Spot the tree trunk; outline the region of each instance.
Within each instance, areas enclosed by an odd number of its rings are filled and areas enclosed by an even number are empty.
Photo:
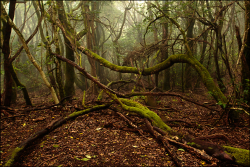
[[[187,90],[192,88],[192,70],[189,64],[186,64],[185,69],[184,86],[185,84],[184,89]],[[195,12],[191,12],[191,8],[190,10],[191,14],[190,12],[189,17],[187,20],[187,27],[188,25],[187,32],[187,38],[193,38],[193,32],[195,21],[193,14]],[[194,48],[193,42],[191,39],[188,43],[191,50],[192,56],[193,54],[194,49],[193,46]],[[194,3],[196,3],[195,1]]]
[[[74,88],[75,76],[74,67],[70,66],[71,65],[66,64],[65,73],[65,83],[64,87],[65,95],[66,96],[74,95],[75,93],[75,86]],[[64,7],[63,2],[64,1],[58,0],[56,2],[56,3],[58,7],[58,11],[59,19],[64,26],[67,31],[69,31],[70,27],[69,27],[67,22],[68,22]],[[66,58],[74,62],[75,60],[74,56],[74,52],[71,47],[71,45],[68,39],[64,36],[64,39],[65,45],[64,45],[66,49]]]
[[[206,46],[207,48],[207,43],[206,43],[208,35],[208,31],[207,31],[203,34],[202,38],[203,36],[203,40],[204,42],[202,44],[201,54],[200,63],[203,64],[205,56]],[[198,77],[197,81],[194,88],[199,88],[200,86],[200,77]],[[205,13],[203,13],[203,17],[205,17]],[[206,28],[205,24],[203,30],[205,30],[205,26]],[[204,1],[200,2],[203,3],[203,2]]]
[[[244,94],[244,100],[247,101],[248,104],[250,104],[250,2],[245,0],[245,31],[247,31],[246,34],[247,34],[245,40],[245,45],[243,55],[241,58],[242,58],[242,87]]]
[[[26,100],[26,105],[32,105],[31,101],[29,97],[28,92],[26,88],[19,80],[13,67],[13,65],[11,65],[10,69],[11,75],[16,84],[16,86],[20,88],[22,91],[24,96],[25,102]]]
[[[5,27],[3,27],[5,30],[3,46],[2,52],[4,53],[4,59],[5,83],[5,92],[4,105],[6,106],[10,106],[11,104],[12,85],[12,79],[10,70],[11,66],[10,57],[10,48],[9,44],[11,32],[12,27],[11,26],[8,22]],[[15,10],[16,1],[14,0],[15,1],[10,1],[9,8],[9,18],[13,21]]]
[[[163,31],[163,38],[162,36],[163,42],[162,44],[163,46],[161,54],[162,52],[162,59],[163,61],[167,59],[169,55],[168,52],[168,33],[169,35],[168,28],[168,22],[166,19],[165,22],[162,27]],[[167,69],[163,71],[163,90],[167,91],[170,90],[170,69]],[[168,0],[164,2],[164,7],[163,5],[164,10],[163,8],[164,13],[168,14],[168,9],[167,11],[168,5]]]
[[[84,23],[85,27],[87,30],[87,48],[91,50],[93,50],[95,46],[95,41],[94,36],[95,38],[94,20],[94,14],[89,14],[91,13],[89,7],[85,1],[84,6],[85,7],[82,7],[83,14],[84,12]],[[90,64],[91,68],[91,75],[95,77],[97,77],[96,73],[96,69],[95,60],[93,58],[89,57],[88,56],[88,60]],[[92,81],[91,83],[92,89],[92,93],[94,94],[98,94],[97,87]]]

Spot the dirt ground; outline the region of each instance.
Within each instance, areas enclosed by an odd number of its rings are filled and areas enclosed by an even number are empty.
[[[144,131],[142,136],[131,127],[115,112],[109,109],[106,109],[81,116],[67,123],[30,145],[22,154],[20,158],[15,164],[17,166],[117,166],[175,166],[174,162],[164,149],[161,143],[157,142],[149,132],[146,127],[143,119],[133,114],[129,114],[125,111],[119,111]],[[208,141],[223,145],[228,145],[239,148],[250,149],[249,134],[249,118],[246,114],[242,114],[240,122],[236,127],[231,127],[225,123],[225,117],[220,123],[213,127],[211,125],[219,116],[216,112],[183,100],[178,97],[158,97],[158,107],[163,108],[173,108],[166,111],[151,109],[168,122],[166,123],[175,130],[185,133],[189,133],[196,137],[217,134],[223,134],[229,139],[228,143],[221,139],[209,139]],[[35,110],[25,114],[19,109],[36,108],[53,105],[52,99],[48,92],[39,95],[34,93],[30,94],[34,107],[26,107],[21,94],[19,94],[19,101],[10,107],[17,109],[14,115],[21,115],[13,118],[6,118],[11,116],[1,111],[1,165],[5,164],[10,157],[11,153],[16,146],[36,132],[43,129],[51,122],[62,116],[64,117],[77,110],[83,109],[81,104],[82,100],[82,92],[78,90],[72,101],[65,104],[65,106],[59,106],[48,109],[40,110]],[[201,160],[184,149],[171,144],[171,150],[177,153],[178,157],[185,166],[204,166],[208,165],[206,161]],[[202,104],[208,105],[212,108],[219,110],[219,106],[215,105],[216,102],[205,92],[197,92],[183,93],[177,92],[180,94]],[[93,100],[90,96],[87,99],[87,104],[94,105]]]

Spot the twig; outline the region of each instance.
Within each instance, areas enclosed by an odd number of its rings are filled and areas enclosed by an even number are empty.
[[[148,106],[146,105],[147,108],[149,108],[163,111],[170,110],[174,110],[174,111],[176,110],[170,107],[171,108],[160,108]]]
[[[19,114],[21,115],[16,115],[8,117],[4,117],[0,119],[8,119],[16,117],[26,116],[26,114]]]

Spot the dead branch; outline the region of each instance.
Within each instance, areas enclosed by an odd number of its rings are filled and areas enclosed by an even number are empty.
[[[176,110],[170,107],[168,108],[160,108],[148,106],[146,105],[147,108],[149,108],[163,111],[172,110],[176,111]]]
[[[166,119],[163,118],[162,120],[165,122],[183,122],[189,125],[189,126],[193,126],[193,124],[180,119],[164,120]]]
[[[143,133],[142,129],[139,128],[134,124],[127,118],[125,117],[127,116],[125,116],[118,111],[117,108],[113,107],[110,107],[110,109],[111,109],[117,113],[123,120],[131,126],[137,130],[135,131],[139,131],[138,132],[141,136],[145,137],[143,134]]]
[[[216,160],[212,157],[208,155],[203,152],[201,152],[201,151],[187,145],[176,141],[171,139],[167,137],[166,138],[167,133],[161,129],[157,127],[153,126],[154,129],[158,132],[163,135],[166,140],[174,144],[179,145],[179,146],[184,148],[189,152],[194,155],[203,160],[205,160],[213,164]]]
[[[163,135],[157,135],[153,128],[153,127],[150,122],[149,122],[147,118],[144,118],[146,125],[149,130],[149,131],[157,140],[161,142],[168,153],[172,158],[175,163],[178,167],[182,167],[182,165],[180,161],[177,157],[176,153],[171,151],[170,149],[170,145],[169,145],[168,141],[164,140],[165,139],[161,136]]]
[[[16,115],[8,117],[4,117],[0,119],[8,119],[17,117],[26,116],[28,115],[24,114],[19,114],[21,115]]]

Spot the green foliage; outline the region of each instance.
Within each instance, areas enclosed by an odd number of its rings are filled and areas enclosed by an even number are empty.
[[[54,144],[53,147],[58,148],[60,146],[58,144]]]
[[[50,6],[51,4],[51,0],[48,0],[43,4],[46,5]]]
[[[19,86],[15,87],[12,87],[12,89],[18,88],[16,89],[20,90],[24,88],[25,87]]]
[[[185,150],[181,148],[179,148],[178,151],[186,152],[185,151]]]
[[[4,75],[5,71],[4,73],[4,70],[1,69],[0,71],[0,75]]]
[[[227,104],[223,103],[220,101],[216,104],[219,105],[224,109],[226,108]]]

